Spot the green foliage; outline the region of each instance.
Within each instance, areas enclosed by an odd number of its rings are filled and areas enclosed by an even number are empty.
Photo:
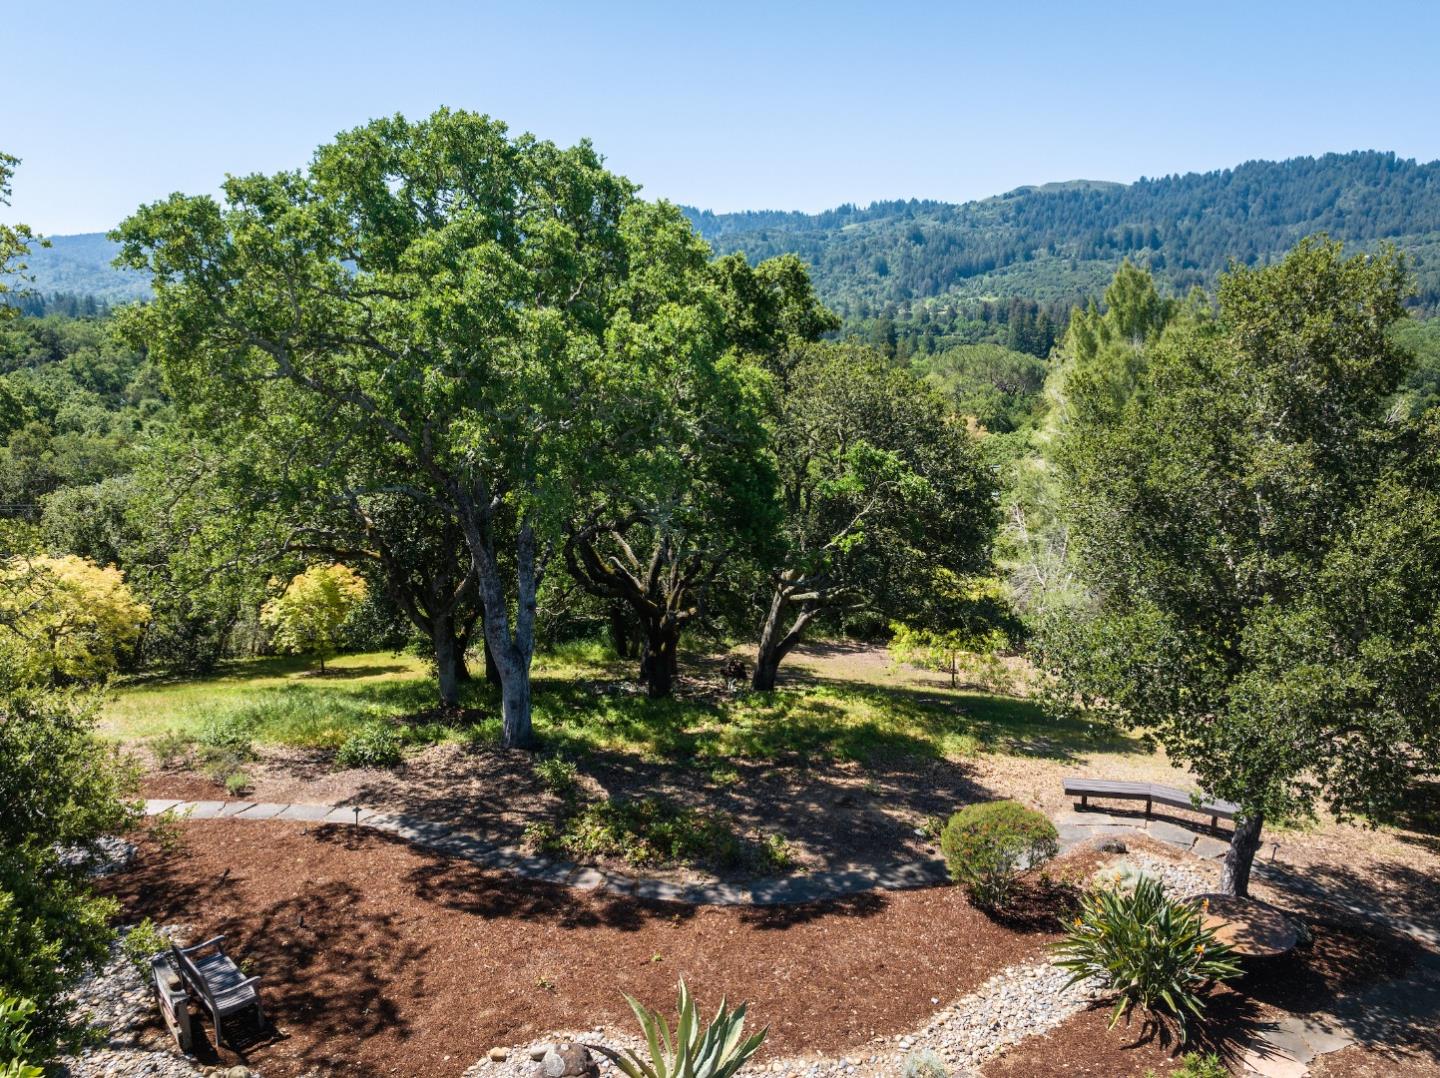
[[[578,794],[578,771],[574,762],[561,756],[549,756],[536,761],[534,768],[536,776],[549,791],[565,801],[573,800]]]
[[[954,346],[941,352],[912,357],[911,363],[915,370],[950,397],[961,414],[973,417],[987,431],[995,433],[1011,432],[1031,425],[1041,411],[1043,389],[1048,368],[1044,359],[993,343]]]
[[[1116,395],[1113,381],[1071,384],[1070,413],[1054,451],[1065,488],[1063,514],[1091,597],[1043,627],[1040,655],[1073,695],[1156,734],[1172,759],[1187,763],[1208,792],[1240,803],[1249,824],[1227,885],[1242,891],[1264,818],[1303,815],[1323,800],[1336,811],[1383,815],[1402,798],[1410,776],[1440,764],[1440,697],[1413,688],[1440,680],[1433,628],[1440,617],[1440,506],[1435,497],[1435,421],[1391,422],[1395,395],[1413,362],[1391,337],[1408,284],[1394,255],[1344,257],[1337,243],[1303,241],[1283,263],[1231,272],[1221,283],[1217,316],[1179,316],[1132,371],[1134,392]]]
[[[179,729],[172,729],[147,739],[147,745],[154,757],[156,765],[163,770],[171,769],[187,760],[195,744],[195,737]]]
[[[156,926],[151,919],[147,917],[126,932],[121,941],[121,951],[143,981],[148,984],[152,978],[151,960],[154,956],[167,953],[170,946],[170,940]]]
[[[35,1053],[31,1043],[30,1022],[36,1011],[36,1005],[30,1000],[14,996],[0,989],[0,1078],[43,1078],[44,1069],[27,1062]]]
[[[348,768],[360,767],[383,768],[395,766],[403,760],[402,742],[394,728],[389,723],[377,722],[361,728],[347,738],[340,747],[336,756],[337,766]]]
[[[0,563],[0,616],[25,642],[23,676],[34,682],[98,680],[115,670],[132,650],[149,616],[149,608],[137,601],[118,568],[100,566],[71,554],[58,557],[10,558]]]
[[[1112,1028],[1133,1006],[1176,1019],[1183,1039],[1188,1019],[1202,1016],[1205,1003],[1199,993],[1208,983],[1236,978],[1241,972],[1230,949],[1216,939],[1213,931],[1205,928],[1201,904],[1169,899],[1158,879],[1143,876],[1132,890],[1097,890],[1084,898],[1079,915],[1056,950],[1056,965],[1071,971],[1071,985],[1098,976],[1119,995],[1109,1021]]]
[[[127,828],[137,817],[136,804],[127,799],[137,777],[112,748],[93,737],[95,701],[73,694],[8,685],[12,668],[0,662],[0,796],[0,990],[31,1000],[37,1008],[29,1021],[36,1056],[47,1057],[66,1030],[68,1009],[61,994],[85,968],[104,959],[112,933],[107,923],[116,903],[94,895],[81,867],[63,865],[58,852]],[[8,631],[0,624],[0,644],[6,643]]]
[[[769,591],[754,684],[760,689],[773,689],[773,671],[813,619],[842,612],[853,617],[912,619],[933,604],[934,580],[941,574],[969,574],[985,568],[996,523],[993,478],[963,423],[939,394],[869,349],[825,344],[799,349],[786,356],[772,442],[779,465],[782,496],[784,552]]]
[[[903,1078],[949,1078],[949,1072],[941,1058],[934,1052],[930,1050],[924,1050],[908,1056],[904,1065]]]
[[[228,772],[224,777],[224,785],[227,793],[232,797],[239,797],[248,791],[252,781],[247,772],[237,770]]]
[[[341,627],[365,597],[367,589],[363,578],[351,568],[338,564],[313,566],[291,579],[281,594],[268,602],[262,612],[262,621],[273,634],[273,642],[278,650],[314,654],[323,673],[326,659],[338,650]]]
[[[1440,266],[1433,254],[1434,234],[1440,231],[1440,203],[1434,195],[1437,163],[1420,164],[1378,151],[1251,162],[1227,169],[1149,179],[1130,184],[1081,181],[1033,186],[961,205],[923,200],[880,202],[864,207],[847,205],[815,214],[772,212],[714,213],[689,211],[698,228],[718,252],[742,251],[756,261],[791,251],[809,264],[819,295],[855,329],[906,354],[941,350],[952,344],[990,340],[1041,356],[1049,352],[1043,327],[1030,320],[1000,320],[1012,296],[1065,306],[1100,292],[1125,258],[1150,268],[1169,295],[1211,285],[1232,259],[1253,267],[1279,258],[1298,236],[1324,230],[1356,246],[1393,241],[1419,262],[1422,303],[1432,310],[1440,299]],[[1266,191],[1266,212],[1255,212],[1255,191]]]
[[[527,836],[543,849],[577,858],[617,857],[637,866],[658,866],[700,864],[722,869],[748,868],[760,872],[780,872],[792,864],[792,856],[783,837],[774,835],[757,844],[743,841],[727,818],[690,809],[656,796],[637,799],[607,799],[582,805],[571,802],[556,824],[533,825]]]
[[[1168,1073],[1168,1078],[1230,1078],[1230,1071],[1219,1054],[1211,1052],[1203,1055],[1196,1053],[1187,1053],[1181,1057],[1180,1065]],[[1152,1078],[1156,1073],[1151,1069],[1145,1078]]]
[[[1021,872],[1051,859],[1058,850],[1058,835],[1054,826],[1044,814],[1013,801],[998,801],[967,806],[951,816],[940,835],[941,849],[952,879],[964,886],[971,900],[981,907],[992,910],[1003,910],[1011,897]]]
[[[148,832],[164,854],[174,854],[184,848],[184,834],[180,825],[183,820],[187,818],[192,810],[188,807],[183,815],[176,812],[173,807],[149,819]]]
[[[603,1046],[594,1046],[629,1078],[730,1078],[744,1067],[766,1038],[768,1028],[745,1038],[744,1027],[747,1005],[743,1003],[731,1012],[723,1000],[715,1016],[707,1027],[700,1017],[695,1003],[682,979],[679,985],[678,1020],[673,1035],[666,1017],[649,1010],[632,997],[625,996],[641,1025],[648,1054],[644,1057],[629,1049],[623,1055]]]
[[[914,612],[915,624],[893,622],[890,649],[895,661],[948,673],[952,689],[958,685],[959,674],[964,670],[986,689],[1003,692],[1008,686],[1008,676],[996,653],[1022,632],[1017,621],[1009,609],[1001,583],[987,578],[962,580],[942,570],[930,581],[930,593]]]

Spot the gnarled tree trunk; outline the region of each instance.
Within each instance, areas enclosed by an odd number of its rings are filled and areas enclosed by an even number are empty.
[[[769,609],[761,633],[751,684],[754,691],[774,691],[780,664],[801,640],[805,627],[818,611],[807,601],[800,602],[800,607],[788,628],[784,627],[784,618],[795,601],[790,586],[783,583],[775,587]]]
[[[1263,813],[1255,813],[1237,821],[1231,841],[1223,862],[1220,885],[1220,891],[1224,894],[1241,897],[1247,897],[1254,858],[1259,848],[1264,819]]]
[[[678,652],[679,628],[663,622],[657,625],[647,627],[646,639],[640,658],[640,677],[650,697],[661,698],[671,696],[678,671]]]

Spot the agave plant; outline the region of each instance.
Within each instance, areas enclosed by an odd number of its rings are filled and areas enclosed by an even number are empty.
[[[1112,1028],[1132,1005],[1175,1017],[1183,1041],[1188,1016],[1200,1017],[1205,1004],[1198,991],[1206,983],[1230,979],[1241,974],[1232,950],[1217,939],[1213,930],[1205,928],[1203,908],[1191,902],[1170,900],[1159,880],[1144,876],[1130,893],[1120,890],[1102,890],[1089,895],[1063,941],[1058,945],[1056,965],[1071,971],[1070,985],[1099,975],[1119,995],[1109,1023]]]
[[[696,1005],[683,979],[679,983],[678,1024],[672,1036],[667,1020],[660,1014],[649,1010],[632,997],[625,996],[640,1023],[646,1039],[649,1059],[644,1059],[628,1048],[624,1056],[604,1046],[591,1046],[611,1060],[628,1078],[732,1078],[754,1054],[765,1038],[769,1028],[742,1040],[746,1003],[729,1012],[723,998],[716,1016],[704,1031]]]

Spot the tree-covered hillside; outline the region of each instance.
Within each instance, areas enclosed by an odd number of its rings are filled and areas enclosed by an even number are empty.
[[[1440,307],[1440,162],[1421,164],[1379,151],[1255,163],[1221,171],[1144,179],[1132,184],[1080,181],[1024,187],[998,197],[962,204],[915,200],[844,206],[818,214],[771,211],[718,214],[691,209],[686,213],[719,254],[742,250],[753,262],[791,251],[808,262],[821,297],[846,320],[848,331],[890,349],[926,352],[987,340],[1042,356],[1052,346],[1070,306],[1099,295],[1123,258],[1150,269],[1163,289],[1182,293],[1197,285],[1210,287],[1232,257],[1250,265],[1275,260],[1302,237],[1322,230],[1361,249],[1393,241],[1408,257],[1419,291],[1415,301],[1425,313]],[[114,302],[142,296],[147,288],[140,276],[110,267],[116,247],[101,234],[54,237],[52,247],[32,252],[33,292],[88,295]]]
[[[691,210],[692,221],[719,252],[742,250],[753,260],[792,251],[810,263],[820,293],[848,321],[871,319],[893,306],[903,316],[915,301],[1005,299],[1015,296],[1063,307],[1100,293],[1123,258],[1148,266],[1162,285],[1181,293],[1196,285],[1209,286],[1232,257],[1250,265],[1275,260],[1304,236],[1319,231],[1363,248],[1390,240],[1410,257],[1425,309],[1440,305],[1440,162],[1420,164],[1378,151],[1271,162],[1257,161],[1222,171],[1142,180],[1130,185],[1082,181],[1021,188],[1001,196],[960,205],[918,200],[877,203],[863,209],[849,204],[820,214],[752,212],[719,215]]]

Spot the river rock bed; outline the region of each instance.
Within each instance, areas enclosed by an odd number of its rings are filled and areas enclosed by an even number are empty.
[[[934,1015],[924,1027],[910,1033],[877,1039],[869,1044],[835,1057],[802,1056],[768,1059],[763,1048],[752,1068],[755,1073],[796,1078],[892,1078],[903,1073],[907,1062],[921,1053],[932,1053],[943,1061],[951,1078],[961,1078],[1005,1046],[1056,1026],[1099,996],[1099,986],[1089,983],[1066,987],[1070,974],[1046,962],[1010,967]],[[465,1071],[464,1078],[539,1078],[539,1059],[548,1043],[566,1039],[613,1048],[641,1047],[636,1039],[607,1031],[595,1030],[584,1033],[571,1032],[527,1045],[497,1050]],[[619,1073],[602,1057],[597,1061],[601,1075]]]
[[[198,1078],[206,1072],[196,1062],[181,1054],[159,1019],[153,991],[124,956],[119,941],[112,943],[109,957],[102,967],[84,977],[68,995],[76,1003],[77,1013],[87,1019],[94,1042],[73,1055],[62,1057],[54,1061],[60,1075],[80,1078]]]

